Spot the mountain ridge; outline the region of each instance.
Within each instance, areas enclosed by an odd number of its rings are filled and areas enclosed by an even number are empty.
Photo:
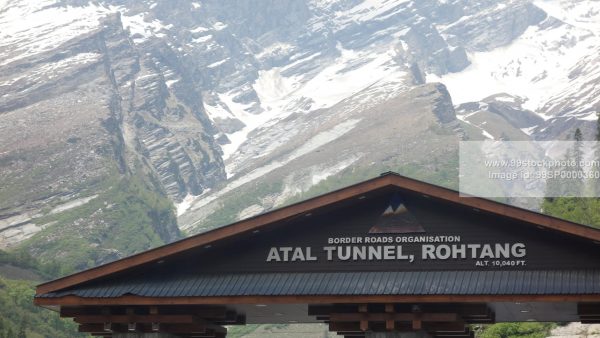
[[[511,140],[564,139],[577,127],[592,136],[598,102],[598,37],[594,30],[600,12],[593,2],[503,1],[439,1],[379,0],[245,1],[234,5],[220,1],[123,1],[45,0],[34,3],[12,0],[0,3],[0,124],[0,159],[0,246],[42,254],[71,249],[47,247],[59,229],[69,228],[85,237],[81,247],[93,247],[106,254],[76,259],[77,269],[111,260],[143,247],[180,238],[175,223],[186,234],[201,232],[307,196],[326,187],[334,187],[391,169],[450,186],[457,169],[457,152],[459,140],[507,139]],[[152,232],[143,246],[130,249],[98,236],[95,229],[119,228],[119,223]],[[136,201],[115,218],[111,208],[120,197],[119,188]],[[149,208],[143,219],[152,227],[129,221],[125,210],[143,205]],[[85,218],[93,220],[87,227],[81,224]],[[555,68],[553,57],[563,64]]]

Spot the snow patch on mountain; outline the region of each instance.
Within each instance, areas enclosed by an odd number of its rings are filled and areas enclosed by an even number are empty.
[[[214,105],[209,105],[211,104],[204,103],[204,106],[205,110],[211,119],[214,120],[219,118],[222,119],[234,118],[234,115],[229,111],[222,105],[218,103]]]
[[[96,194],[94,195],[73,200],[55,207],[51,210],[50,209],[49,214],[54,214],[62,212],[82,205],[86,204],[97,197],[99,196]]]
[[[295,48],[293,44],[282,42],[277,42],[270,45],[257,54],[256,53],[256,58],[260,60],[270,57],[274,57],[280,55],[287,55],[291,53]]]
[[[582,59],[597,59],[597,47],[600,43],[599,35],[600,12],[598,3],[588,6],[590,2],[576,2],[539,1],[535,3],[552,16],[538,25],[529,27],[522,35],[507,46],[488,51],[467,53],[472,64],[461,72],[447,74],[441,77],[431,74],[427,75],[427,82],[443,82],[447,87],[455,104],[478,101],[497,93],[506,93],[525,98],[523,108],[538,112],[550,101],[561,102],[572,90],[579,91],[583,85],[599,75],[591,69],[586,75],[574,78],[573,74],[575,69],[581,66]],[[552,107],[545,107],[544,111],[550,111]],[[595,60],[595,69],[600,68]],[[549,116],[541,116],[548,120]]]
[[[208,194],[211,190],[212,189],[207,189],[200,195],[187,194],[181,202],[175,204],[176,211],[176,215],[179,217],[180,216],[188,210],[194,202],[196,200],[202,196]]]
[[[339,47],[341,55],[331,64],[310,80],[305,83],[298,91],[294,93],[294,97],[305,98],[310,98],[314,103],[310,109],[317,109],[328,108],[339,102],[350,95],[368,87],[384,78],[398,74],[398,68],[394,59],[396,52],[394,48],[390,48],[379,53],[370,51],[366,52],[361,51],[349,50]]]
[[[154,36],[159,36],[160,32],[169,28],[168,26],[164,25],[161,21],[156,19],[152,20],[147,20],[144,13],[140,13],[130,16],[122,15],[121,19],[123,23],[123,27],[130,30],[131,34],[132,34],[134,43],[141,43]]]
[[[397,55],[394,47],[386,46],[367,51],[349,50],[338,46],[339,56],[326,62],[317,72],[285,75],[293,66],[308,59],[318,57],[321,53],[316,53],[305,57],[299,60],[294,60],[288,65],[259,71],[257,80],[253,84],[253,88],[259,99],[263,111],[259,114],[252,112],[253,104],[242,104],[234,100],[235,93],[219,94],[220,100],[234,116],[246,125],[243,129],[228,135],[230,143],[223,146],[224,159],[230,158],[253,130],[270,126],[294,113],[304,113],[315,110],[329,108],[378,82],[397,83],[404,81],[406,73],[394,60]],[[235,163],[230,162],[227,167],[228,176],[234,174]],[[285,45],[280,45],[276,48],[292,48]],[[208,113],[216,116],[217,112],[213,110]],[[260,156],[268,155],[264,151]]]
[[[598,20],[600,13],[600,2],[596,1],[573,1],[571,0],[567,1],[563,0],[559,1],[553,0],[545,0],[541,1],[535,1],[534,4],[542,9],[550,15],[572,26],[589,31],[591,34],[600,35],[600,20]]]
[[[485,121],[484,123],[476,124],[468,119],[480,113],[478,111],[474,112],[473,112],[464,114],[458,114],[456,115],[457,119],[478,129],[485,138],[494,140],[495,139],[493,135],[488,131],[485,128]]]
[[[337,139],[353,129],[360,121],[360,119],[350,119],[337,125],[331,129],[321,132],[315,135],[289,154],[280,159],[274,160],[269,163],[239,177],[235,177],[222,189],[194,203],[190,208],[193,210],[200,208],[219,198],[225,194],[243,185],[267,174],[278,168],[279,168],[298,158],[311,152]]]
[[[262,70],[258,72],[258,77],[253,86],[261,102],[261,106],[268,111],[279,110],[279,112],[284,104],[282,101],[296,89],[299,85],[297,76],[290,77],[282,76],[280,67],[276,67],[268,70]]]
[[[78,67],[85,66],[86,64],[100,61],[101,55],[96,53],[80,53],[73,56],[51,63],[43,63],[34,67],[27,69],[18,75],[11,78],[10,79],[0,83],[0,87],[5,86],[9,86],[19,82],[20,81],[27,81],[33,83],[49,80],[59,77],[69,71],[69,68],[74,66]],[[5,95],[0,95],[1,97]]]
[[[315,22],[315,29],[322,25],[332,25],[336,31],[354,24],[372,21],[381,21],[402,11],[408,10],[414,5],[408,0],[365,0],[357,2],[338,0],[312,0],[309,4],[313,11],[324,12],[331,11],[332,8],[336,8],[330,16],[325,17],[328,22],[321,19]]]
[[[339,162],[331,164],[330,163],[314,165],[304,170],[300,174],[293,173],[287,176],[283,180],[284,186],[282,191],[268,196],[269,201],[262,201],[273,207],[278,207],[293,197],[306,191],[311,187],[349,167],[363,156],[363,154],[358,153],[352,155],[345,159]],[[255,216],[263,212],[268,209],[264,205],[254,204],[240,211],[237,216],[238,219],[243,219]],[[308,174],[304,175],[306,171]]]
[[[333,165],[327,166],[315,166],[311,167],[311,171],[313,172],[311,176],[311,184],[316,185],[321,182],[328,178],[337,174],[351,165],[361,158],[363,154],[353,154],[353,155],[340,162]]]
[[[83,6],[59,6],[58,1],[52,0],[41,0],[39,1],[24,1],[12,2],[0,12],[0,62],[0,66],[47,51],[55,49],[65,42],[97,27],[99,23],[99,19],[115,11],[107,7],[90,4]]]
[[[252,111],[253,103],[244,103],[236,102],[235,97],[237,94],[235,90],[226,93],[218,94],[219,99],[221,102],[234,117],[242,122],[246,126],[240,130],[228,135],[229,143],[222,146],[223,154],[223,160],[227,160],[248,137],[249,133],[260,126],[263,125],[272,118],[267,114],[257,114],[250,112]]]

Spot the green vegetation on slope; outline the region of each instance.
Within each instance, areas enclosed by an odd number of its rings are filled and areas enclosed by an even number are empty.
[[[548,336],[553,328],[557,325],[552,323],[524,322],[522,323],[500,323],[491,325],[483,328],[483,330],[477,334],[477,338],[544,338]]]
[[[0,265],[10,265],[24,269],[35,270],[39,269],[39,262],[34,258],[25,252],[20,251],[13,253],[11,253],[0,250]]]
[[[578,223],[598,228],[600,228],[600,198],[564,197],[546,197],[542,205],[542,210],[546,214]],[[597,181],[592,180],[588,181],[581,180],[575,184],[571,181],[566,181],[554,180],[548,182],[547,195],[552,196],[553,189],[560,189],[557,191],[565,191],[570,192],[569,188],[573,189],[571,196],[576,196],[587,189],[592,192],[598,192],[600,188]],[[581,144],[583,136],[579,128],[574,131],[575,147],[568,152],[566,160],[575,160],[578,164],[581,159]],[[595,140],[600,141],[600,118],[598,121],[598,133]],[[600,147],[597,151],[598,160],[600,160]]]
[[[21,253],[14,254],[5,252],[0,250],[0,338],[65,338],[84,337],[88,336],[77,332],[77,326],[72,320],[60,318],[58,313],[33,305],[33,296],[35,292],[35,286],[40,281],[10,279],[6,277],[7,267],[11,267],[8,272],[18,269],[24,272],[23,275],[46,279],[54,277],[48,276],[39,270],[39,263],[29,255]]]
[[[600,199],[596,198],[578,198],[560,197],[562,198],[546,199],[543,204],[543,212],[549,215],[565,219],[574,222],[598,228],[600,228]]]
[[[230,326],[227,329],[227,336],[233,338],[241,338],[256,331],[260,326],[261,325],[253,324],[246,324],[248,325]]]
[[[286,202],[286,204],[297,202],[323,194],[376,177],[381,174],[387,172],[392,171],[404,176],[430,183],[454,189],[458,188],[458,164],[456,159],[458,155],[449,153],[447,158],[440,159],[436,158],[430,163],[422,163],[375,165],[364,168],[349,168],[343,171],[338,175],[332,175],[318,184],[312,187],[305,192],[295,196]]]
[[[85,204],[59,213],[49,214],[35,220],[36,224],[42,225],[47,224],[46,228],[22,244],[19,250],[27,252],[40,258],[44,271],[53,276],[65,275],[155,247],[177,239],[180,235],[177,226],[172,203],[141,178],[134,176],[115,176],[107,180],[103,190],[96,198]]]
[[[367,166],[355,166],[347,168],[336,175],[332,175],[305,191],[288,198],[283,203],[276,206],[278,208],[295,203],[376,177],[385,172],[393,171],[402,175],[453,189],[458,189],[458,153],[447,153],[445,156],[421,163],[415,162],[407,164],[398,162],[398,159],[391,159],[384,163]],[[261,205],[263,200],[271,196],[280,196],[284,189],[283,178],[275,178],[271,181],[257,180],[239,188],[221,197],[218,208],[198,222],[192,230],[193,233],[203,232],[235,222],[242,211],[246,208],[256,204]]]
[[[261,325],[232,326],[228,327],[228,332],[227,337],[236,338],[279,338],[283,337],[290,338],[318,338],[341,337],[334,333],[329,332],[327,324],[264,324]]]
[[[88,335],[77,332],[77,325],[70,319],[61,318],[57,312],[38,307],[33,304],[33,296],[35,292],[35,286],[42,280],[49,280],[59,276],[49,275],[40,269],[44,267],[36,259],[29,255],[25,251],[7,252],[0,250],[0,338],[65,338],[88,337]]]
[[[11,252],[0,251],[0,338],[34,338],[87,337],[77,332],[77,327],[71,319],[61,319],[57,313],[33,305],[34,286],[39,283],[38,279],[48,280],[170,242],[180,237],[172,204],[158,188],[142,176],[113,174],[97,186],[98,196],[84,204],[58,213],[50,213],[48,207],[44,215],[34,220],[37,225],[46,226],[43,230],[21,244],[19,248]]]
[[[239,213],[249,206],[261,203],[261,199],[270,194],[280,193],[283,188],[283,184],[280,182],[262,183],[264,184],[251,183],[251,187],[240,193],[237,191],[229,194],[221,198],[221,207],[213,213],[208,218],[202,219],[195,232],[202,232],[221,226],[235,222]]]
[[[63,338],[86,337],[87,335],[77,333],[77,325],[72,321],[59,318],[58,313],[33,305],[32,301],[34,293],[34,286],[35,282],[25,281],[10,280],[0,277],[0,338]]]

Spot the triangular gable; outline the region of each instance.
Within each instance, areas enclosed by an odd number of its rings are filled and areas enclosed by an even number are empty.
[[[513,220],[520,223],[553,230],[557,233],[586,240],[600,242],[600,231],[598,230],[526,210],[479,198],[467,198],[459,196],[458,192],[404,177],[392,173],[388,173],[376,178],[330,193],[279,209],[217,229],[117,261],[46,283],[39,285],[37,291],[38,295],[68,288],[119,273],[123,273],[165,260],[174,260],[176,256],[180,256],[192,251],[210,247],[224,241],[231,241],[241,236],[249,236],[273,226],[285,227],[287,222],[291,224],[300,217],[326,214],[352,207],[363,200],[385,199],[390,205],[376,211],[376,218],[387,217],[395,217],[394,223],[402,223],[409,224],[416,234],[426,230],[410,205],[394,196],[399,192],[409,193],[415,196],[426,197],[437,203],[442,203],[450,207],[457,206],[488,216],[492,215],[505,220]],[[381,214],[383,209],[383,215],[389,206],[391,211],[385,217]],[[375,218],[369,227],[376,226],[378,222]],[[415,206],[415,212],[420,207]]]

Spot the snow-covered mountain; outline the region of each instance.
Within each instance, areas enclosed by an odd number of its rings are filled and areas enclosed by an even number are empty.
[[[496,94],[505,93],[518,98],[523,108],[539,115],[547,121],[527,131],[535,138],[542,139],[562,138],[587,121],[597,121],[596,112],[600,111],[600,4],[596,1],[549,1],[536,1],[532,4],[544,11],[547,17],[538,24],[529,26],[522,34],[501,48],[479,50],[474,46],[468,47],[470,64],[464,71],[445,75],[441,77],[430,75],[428,81],[442,81],[449,89],[455,104],[477,101]],[[451,30],[451,26],[442,28],[442,33]]]
[[[578,126],[591,136],[600,98],[600,6],[596,1],[452,0],[246,0],[242,1],[192,0],[4,0],[0,2],[0,218],[0,247],[27,245],[30,251],[41,252],[63,227],[82,229],[81,220],[92,219],[83,234],[95,246],[108,250],[123,251],[97,238],[97,229],[106,229],[107,216],[87,217],[97,209],[89,207],[113,187],[115,177],[140,177],[158,197],[167,196],[177,207],[179,228],[191,234],[391,169],[450,186],[455,178],[457,148],[459,139],[542,139],[563,138]],[[174,233],[155,227],[163,242],[174,239]],[[79,210],[87,210],[69,221],[57,216]],[[108,196],[99,211],[113,204]]]

